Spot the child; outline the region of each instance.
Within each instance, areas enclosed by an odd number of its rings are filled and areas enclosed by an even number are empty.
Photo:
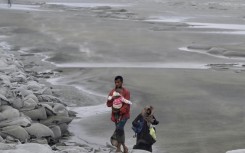
[[[156,125],[160,122],[158,121],[157,121],[153,114],[153,107],[151,106],[146,106],[142,111],[135,119],[132,123],[133,126],[136,127],[140,126],[140,123],[138,123],[142,121],[143,123],[141,131],[137,134],[136,143],[136,145],[134,145],[133,149],[138,149],[145,150],[151,152],[152,152],[152,146],[156,141],[155,128],[151,127],[154,125]]]

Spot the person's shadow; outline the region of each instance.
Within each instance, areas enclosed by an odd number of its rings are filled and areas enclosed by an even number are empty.
[[[12,7],[12,3],[11,0],[8,0],[8,6],[11,7]]]

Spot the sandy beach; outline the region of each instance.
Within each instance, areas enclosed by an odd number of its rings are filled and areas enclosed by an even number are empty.
[[[17,59],[23,62],[26,70],[44,74],[52,73],[39,80],[54,89],[54,94],[65,102],[68,109],[77,112],[77,118],[69,125],[69,129],[73,135],[64,142],[69,143],[85,144],[93,148],[103,148],[99,151],[109,152],[111,147],[107,145],[114,129],[114,125],[110,120],[110,110],[105,104],[107,95],[114,86],[114,77],[121,74],[125,79],[124,85],[131,91],[132,105],[131,116],[126,125],[126,143],[131,151],[135,141],[131,127],[131,122],[141,111],[144,106],[149,104],[155,106],[155,116],[161,122],[157,127],[157,141],[153,147],[153,153],[224,153],[245,148],[244,142],[245,136],[244,104],[245,80],[245,45],[244,41],[245,33],[244,1],[240,0],[233,1],[229,0],[202,1],[198,0],[185,1],[181,0],[157,0],[153,1],[143,0],[132,1],[126,0],[109,1],[85,0],[81,1],[77,0],[68,1],[64,0],[19,0],[18,3],[14,1],[12,7],[8,7],[5,1],[0,1],[0,49],[15,55]]]

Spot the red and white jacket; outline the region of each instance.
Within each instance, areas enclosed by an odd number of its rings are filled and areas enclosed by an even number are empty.
[[[120,111],[121,119],[129,119],[130,117],[130,104],[124,103],[123,102],[122,108],[121,106]],[[130,93],[126,88],[122,87],[122,91],[120,93],[121,96],[124,96],[122,97],[128,100],[130,100]],[[108,100],[107,98],[107,105],[108,107],[112,107],[113,103],[113,100],[109,98]],[[114,122],[116,122],[115,115],[112,111],[111,116],[111,120]],[[113,96],[113,91],[114,93],[115,89],[112,89],[108,96],[108,97]]]

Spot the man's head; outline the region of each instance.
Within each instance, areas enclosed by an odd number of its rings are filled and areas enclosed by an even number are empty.
[[[115,82],[115,88],[117,89],[118,88],[122,88],[123,81],[123,77],[121,76],[116,76],[114,80]]]

